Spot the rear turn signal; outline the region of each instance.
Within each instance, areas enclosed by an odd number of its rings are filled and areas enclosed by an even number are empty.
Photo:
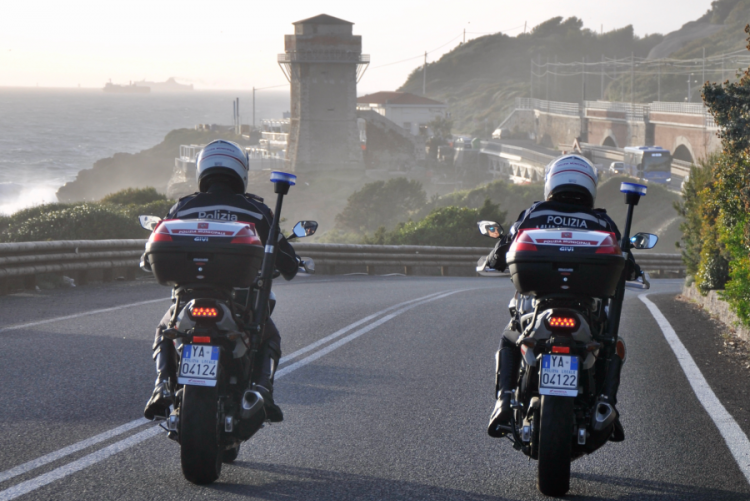
[[[548,320],[549,327],[554,328],[564,328],[573,329],[577,326],[577,321],[575,317],[551,316]]]

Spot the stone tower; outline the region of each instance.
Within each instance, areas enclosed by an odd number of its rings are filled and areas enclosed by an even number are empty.
[[[361,36],[352,35],[353,23],[323,14],[317,16],[294,23],[294,35],[285,35],[285,53],[279,55],[278,62],[291,84],[291,123],[287,153],[287,167],[293,172],[347,171],[360,172],[365,169],[356,116],[356,85],[367,66],[370,57],[361,54]]]

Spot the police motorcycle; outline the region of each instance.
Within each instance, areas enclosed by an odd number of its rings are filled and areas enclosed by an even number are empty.
[[[616,411],[613,407],[621,367],[626,358],[625,342],[617,336],[626,288],[649,289],[649,277],[645,273],[635,281],[626,281],[626,252],[630,249],[651,249],[659,239],[655,234],[639,233],[630,238],[633,210],[647,190],[645,185],[622,183],[621,188],[628,206],[626,222],[621,242],[617,241],[614,233],[567,228],[519,230],[506,256],[512,282],[517,290],[516,301],[511,302],[511,316],[520,334],[517,341],[522,355],[515,392],[511,402],[513,417],[511,426],[501,427],[515,448],[538,462],[537,489],[547,496],[562,496],[569,490],[571,462],[585,454],[592,453],[609,441],[622,440],[615,432]],[[481,234],[500,238],[504,229],[494,221],[478,222]],[[498,275],[500,271],[487,268],[485,256],[476,265],[480,275]],[[496,380],[495,399],[499,396]]]
[[[241,443],[251,438],[266,422],[263,397],[255,389],[252,374],[264,327],[275,306],[275,298],[272,292],[272,279],[278,276],[275,266],[279,226],[283,198],[295,182],[296,176],[274,171],[271,176],[277,196],[273,222],[268,236],[268,243],[264,248],[252,223],[194,219],[186,220],[162,220],[155,216],[140,216],[141,226],[152,231],[140,267],[152,272],[160,284],[172,286],[175,307],[168,328],[162,335],[175,342],[179,356],[175,401],[172,411],[162,426],[168,431],[168,437],[179,442],[182,471],[187,480],[201,485],[218,480],[223,463],[231,463],[238,456]],[[295,225],[288,240],[313,235],[319,225],[313,221],[301,221]],[[314,261],[304,257],[299,264],[308,273],[314,273]]]

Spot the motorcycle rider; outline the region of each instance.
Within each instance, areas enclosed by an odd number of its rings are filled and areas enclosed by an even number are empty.
[[[257,234],[265,246],[273,218],[272,210],[263,203],[263,199],[245,192],[248,180],[248,162],[246,152],[235,143],[223,140],[214,140],[201,151],[196,163],[196,175],[200,192],[181,198],[170,210],[165,219],[213,219],[225,221],[240,221],[254,224]],[[153,393],[144,410],[144,416],[148,419],[168,414],[170,405],[174,402],[174,386],[176,382],[177,356],[173,341],[165,338],[162,333],[169,326],[174,305],[163,317],[157,328],[153,346],[157,375]],[[263,396],[267,418],[273,422],[283,421],[283,413],[273,400],[273,380],[281,353],[279,331],[270,317],[265,325],[262,344],[257,355],[253,377],[257,390]],[[291,280],[298,271],[299,261],[293,248],[284,237],[280,234],[276,264],[276,268],[286,280]]]
[[[552,161],[546,168],[544,192],[545,201],[536,202],[522,213],[506,235],[502,237],[488,257],[486,266],[499,270],[507,269],[506,254],[519,230],[526,228],[556,228],[561,227],[614,232],[619,243],[621,236],[616,225],[603,209],[594,209],[598,178],[595,168],[586,158],[573,154],[560,157]],[[516,318],[512,318],[502,335],[499,350],[496,355],[496,393],[497,401],[492,413],[488,427],[488,434],[493,437],[501,437],[506,434],[498,425],[511,425],[512,415],[511,402],[520,362],[520,350],[516,343],[521,333],[521,328]],[[525,310],[530,311],[530,298],[516,294],[510,305],[512,310],[526,306]],[[634,280],[641,274],[640,269],[628,251],[628,280]],[[615,436],[613,440],[624,439],[624,433],[618,418],[615,422]],[[618,371],[610,403],[614,408],[619,377]]]

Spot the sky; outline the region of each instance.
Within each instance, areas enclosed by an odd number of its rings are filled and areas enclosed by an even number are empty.
[[[293,22],[324,13],[355,23],[354,33],[363,37],[363,53],[371,55],[371,64],[358,87],[358,94],[399,88],[413,69],[422,64],[425,50],[431,63],[453,48],[466,36],[467,40],[500,31],[514,36],[554,16],[582,18],[586,28],[607,31],[633,24],[636,34],[667,33],[703,15],[710,6],[710,0],[536,0],[475,0],[470,2],[393,0],[281,0],[262,2],[255,0],[67,0],[3,0],[0,34],[0,87],[101,87],[109,80],[121,84],[137,80],[163,81],[173,76],[183,83],[193,83],[197,89],[244,89],[284,86],[287,82],[277,63],[277,54],[284,52],[284,35],[293,33]]]

